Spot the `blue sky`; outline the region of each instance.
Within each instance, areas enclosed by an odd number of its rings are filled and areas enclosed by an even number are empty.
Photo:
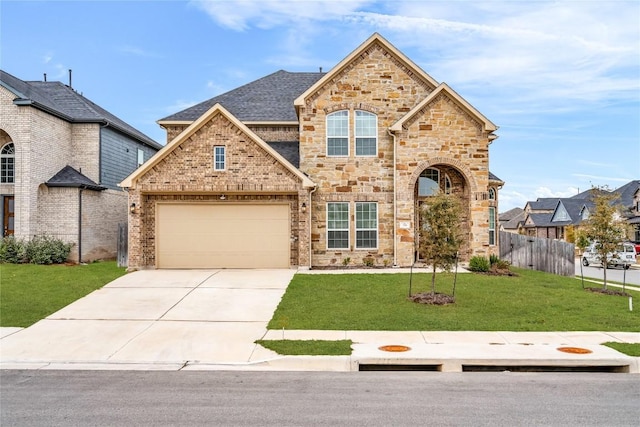
[[[173,113],[281,69],[292,71],[328,71],[374,32],[380,33],[439,82],[445,82],[499,126],[499,138],[490,146],[490,170],[507,183],[500,193],[500,211],[524,206],[525,202],[540,197],[568,197],[598,184],[615,188],[640,177],[640,1],[385,1],[123,1],[1,1],[0,6],[0,68],[24,80],[58,80],[68,82],[68,69],[73,69],[73,88],[164,145],[165,134],[155,121]]]

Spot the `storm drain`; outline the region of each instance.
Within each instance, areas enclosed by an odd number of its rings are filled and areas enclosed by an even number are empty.
[[[545,366],[533,365],[516,365],[512,366],[508,365],[462,365],[462,372],[542,372],[580,372],[593,373],[597,372],[606,373],[629,373],[629,365],[584,366],[557,366],[549,365]]]

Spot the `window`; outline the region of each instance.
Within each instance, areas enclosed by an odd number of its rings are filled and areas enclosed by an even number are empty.
[[[450,179],[448,175],[445,174],[445,194],[451,194],[452,188],[452,184]]]
[[[439,170],[430,168],[422,172],[419,178],[419,183],[418,196],[431,196],[437,194],[439,190]]]
[[[327,116],[327,156],[348,156],[349,152],[349,146],[348,141],[349,135],[348,133],[349,123],[348,111],[344,110],[342,111],[338,111]]]
[[[496,198],[496,193],[494,188],[489,188],[488,194],[489,200],[495,200]]]
[[[490,207],[489,210],[489,244],[491,245],[495,245],[496,243],[496,234],[495,207]]]
[[[226,153],[225,146],[214,146],[214,170],[225,170],[226,168]]]
[[[137,151],[137,165],[138,167],[142,165],[144,162],[144,152],[142,149],[138,148]]]
[[[14,183],[15,173],[15,147],[13,143],[6,143],[0,151],[0,183]]]
[[[338,203],[327,203],[327,245],[328,249],[349,249],[349,204],[346,202],[340,202]]]
[[[378,233],[377,214],[377,204],[370,202],[358,202],[356,205],[356,249],[366,249],[377,248],[377,237]]]
[[[377,115],[363,111],[355,111],[355,134],[356,156],[377,156]]]

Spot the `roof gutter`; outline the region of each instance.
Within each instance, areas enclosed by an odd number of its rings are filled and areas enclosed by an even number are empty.
[[[390,128],[387,131],[393,140],[393,266],[396,267],[398,266],[397,259],[397,187],[396,183],[397,169],[396,160],[397,156],[396,149],[396,135]]]

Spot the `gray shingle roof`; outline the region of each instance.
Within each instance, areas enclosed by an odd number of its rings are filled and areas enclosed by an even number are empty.
[[[532,210],[551,210],[555,209],[558,202],[559,198],[539,198],[535,201],[530,201],[528,202]]]
[[[489,172],[489,180],[497,181],[502,182],[504,182],[490,171]]]
[[[61,187],[84,188],[97,191],[107,190],[107,188],[96,183],[72,167],[67,165],[45,183],[49,187]]]
[[[163,148],[160,144],[122,120],[91,101],[68,86],[60,82],[24,81],[0,69],[0,84],[17,96],[13,103],[17,105],[26,105],[43,110],[68,122],[108,124],[119,131],[139,141],[156,149]]]
[[[298,120],[293,101],[322,77],[326,73],[292,72],[281,70],[191,107],[162,119],[159,121],[194,121],[217,103],[221,105],[242,122],[253,121],[273,122],[296,121]]]
[[[276,151],[294,166],[294,167],[299,168],[300,164],[299,141],[292,141],[290,142],[267,142],[268,145]]]

